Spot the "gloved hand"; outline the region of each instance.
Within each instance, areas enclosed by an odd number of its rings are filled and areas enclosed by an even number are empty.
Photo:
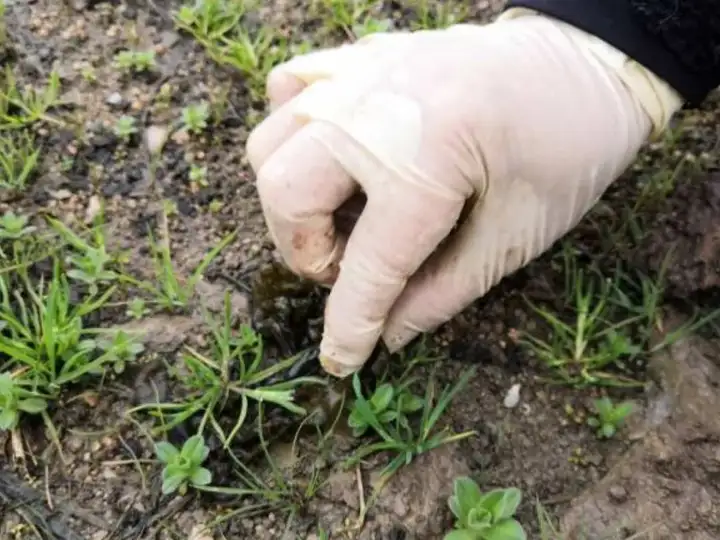
[[[575,225],[630,163],[653,129],[659,133],[682,102],[663,82],[610,46],[563,23],[530,13],[521,14],[484,26],[461,25],[444,30],[372,35],[354,44],[299,56],[273,70],[267,82],[272,114],[252,132],[247,145],[248,157],[257,175],[257,186],[271,236],[293,272],[332,286],[326,306],[321,360],[326,371],[342,378],[361,368],[381,336],[392,351],[398,350],[421,332],[431,330],[451,318],[504,277],[529,262]],[[335,230],[333,212],[361,189],[369,200],[349,237]]]

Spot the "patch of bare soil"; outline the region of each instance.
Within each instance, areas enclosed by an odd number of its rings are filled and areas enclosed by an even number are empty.
[[[581,525],[597,532],[619,519],[628,530],[642,530],[650,519],[667,524],[668,535],[686,533],[682,538],[717,538],[717,491],[710,481],[717,476],[717,400],[710,394],[716,377],[705,357],[674,350],[676,366],[661,361],[661,395],[615,392],[613,396],[648,400],[646,416],[660,423],[634,435],[601,442],[585,424],[585,414],[597,392],[549,386],[539,378],[546,372],[515,343],[517,331],[532,332],[538,323],[523,298],[544,301],[560,293],[563,274],[554,251],[503,283],[432,337],[432,351],[450,356],[437,373],[439,386],[454,382],[465,367],[476,365],[479,372],[443,420],[456,431],[474,430],[477,436],[416,459],[385,488],[359,528],[357,519],[385,461],[370,458],[357,469],[343,470],[339,465],[354,443],[340,433],[329,451],[311,437],[300,438],[298,455],[289,466],[300,479],[316,470],[327,482],[289,525],[278,510],[240,518],[229,513],[246,503],[221,496],[162,496],[160,471],[144,428],[125,420],[127,407],[171,396],[174,388],[163,362],[173,364],[182,345],[203,346],[203,321],[197,309],[184,314],[161,313],[135,323],[120,309],[103,323],[146,330],[148,359],[123,375],[68,397],[53,410],[66,462],[61,461],[39,425],[26,426],[22,441],[7,439],[0,447],[0,538],[36,538],[29,521],[51,539],[115,540],[255,538],[318,539],[321,525],[333,538],[394,539],[439,539],[453,523],[446,504],[454,476],[470,473],[484,488],[518,486],[525,494],[519,517],[531,538],[537,538],[536,500],[557,517],[569,510],[563,523],[572,540],[583,515],[594,519]],[[301,283],[261,306],[232,282],[251,282],[276,263],[244,152],[250,119],[259,112],[246,91],[246,82],[233,71],[216,66],[195,42],[174,30],[168,14],[177,2],[115,2],[38,0],[9,3],[8,19],[13,58],[24,81],[41,85],[53,66],[61,73],[66,113],[74,120],[66,129],[41,128],[43,167],[30,192],[0,205],[0,212],[51,213],[78,227],[89,220],[102,196],[112,246],[129,252],[129,268],[139,276],[151,276],[148,231],[157,232],[163,200],[172,202],[176,210],[167,223],[175,265],[185,277],[223,236],[239,227],[238,237],[213,264],[200,288],[204,303],[219,312],[224,291],[231,291],[237,321],[265,320],[264,333],[279,352],[285,339],[295,351],[318,342],[324,292]],[[673,210],[654,213],[648,236],[628,247],[627,260],[642,259],[645,268],[653,268],[670,241],[678,244],[680,252],[669,272],[672,289],[679,297],[717,284],[718,175],[705,183],[683,182],[666,198]],[[590,258],[606,257],[604,226],[617,228],[624,203],[637,195],[642,178],[674,167],[683,154],[711,150],[719,107],[713,101],[701,112],[716,122],[691,115],[669,155],[665,146],[650,147],[640,160],[643,169],[631,171],[604,199],[611,212],[590,216],[571,236]],[[143,138],[151,126],[170,132],[183,107],[201,100],[223,104],[206,135],[194,138],[170,136],[152,176]],[[308,19],[306,3],[269,3],[258,17],[258,24],[274,24],[289,34],[313,38],[321,22]],[[157,51],[158,68],[145,76],[125,76],[112,64],[116,51],[134,47]],[[231,463],[214,452],[211,466],[217,483],[238,486]],[[124,144],[111,129],[122,114],[135,117],[140,131]],[[386,10],[397,29],[407,26],[404,2],[388,2]],[[475,2],[472,13],[475,21],[489,19],[502,3]],[[207,186],[197,186],[188,179],[192,163],[207,166]],[[507,409],[502,402],[513,383],[521,385],[519,405]],[[228,518],[205,533],[201,529],[223,515]],[[30,450],[21,461],[16,450],[20,443]]]

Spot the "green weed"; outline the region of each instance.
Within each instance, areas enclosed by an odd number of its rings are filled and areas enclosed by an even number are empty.
[[[384,383],[377,388],[367,402],[372,415],[383,426],[395,424],[396,429],[401,428],[410,429],[408,415],[416,412],[423,408],[423,399],[414,395],[407,388],[412,381],[408,381],[398,388],[389,383]],[[352,409],[348,418],[348,425],[352,428],[354,436],[359,437],[365,434],[371,426],[370,419],[363,416],[362,410],[356,404]]]
[[[520,490],[516,488],[496,489],[483,494],[476,482],[468,477],[461,477],[454,480],[454,491],[448,502],[450,508],[456,519],[455,530],[445,535],[444,540],[525,540],[527,536],[523,528],[514,516],[520,504],[522,496]]]
[[[411,22],[410,27],[414,30],[441,29],[464,22],[469,17],[469,7],[461,3],[453,1],[445,2],[435,2],[428,0],[412,0],[409,4],[414,10],[416,19]]]
[[[615,405],[609,397],[606,396],[596,400],[593,403],[596,415],[588,418],[588,425],[596,429],[598,438],[612,438],[634,409],[633,403],[628,401]]]
[[[156,55],[154,51],[134,51],[126,50],[118,53],[115,57],[115,63],[117,67],[124,71],[131,72],[140,73],[152,70],[156,65]]]
[[[349,464],[356,463],[369,455],[380,452],[389,452],[395,456],[381,473],[384,478],[388,478],[402,466],[410,463],[416,456],[446,444],[470,437],[474,432],[455,434],[445,429],[436,432],[436,425],[455,395],[464,388],[474,374],[474,370],[467,370],[454,386],[445,388],[437,400],[435,384],[432,379],[428,382],[422,402],[421,416],[417,427],[406,421],[407,417],[405,412],[401,412],[403,408],[414,409],[419,401],[413,396],[403,393],[404,387],[399,394],[409,397],[397,400],[391,409],[394,393],[384,389],[373,404],[363,396],[359,376],[355,374],[352,381],[355,397],[353,408],[353,424],[363,430],[369,427],[382,441],[368,444],[360,448],[350,460]],[[388,407],[382,406],[390,396]]]
[[[525,333],[520,340],[550,371],[552,381],[577,387],[602,386],[640,387],[643,383],[633,376],[644,364],[651,354],[669,345],[684,335],[706,324],[720,314],[719,310],[699,319],[694,318],[683,326],[665,335],[659,343],[652,344],[653,337],[662,326],[663,270],[655,281],[643,275],[633,279],[618,268],[612,276],[607,277],[597,267],[579,268],[574,250],[566,246],[563,254],[564,260],[565,296],[569,301],[565,311],[557,313],[546,308],[530,304],[532,308],[548,325],[549,340]]]
[[[207,128],[210,111],[209,110],[209,104],[203,101],[197,104],[193,104],[186,107],[182,110],[182,126],[184,130],[194,134],[200,134]]]
[[[124,115],[116,121],[114,128],[115,135],[123,142],[127,143],[131,140],[132,136],[138,132],[137,124],[137,120],[131,116]]]
[[[63,123],[47,114],[50,110],[60,104],[60,78],[56,70],[52,72],[45,88],[41,90],[37,90],[31,87],[20,89],[11,67],[7,65],[4,71],[4,76],[0,83],[0,131],[22,128],[40,121],[44,121],[58,125]]]
[[[182,370],[171,369],[182,381],[189,394],[179,402],[142,405],[131,410],[129,414],[142,410],[149,410],[151,415],[163,418],[162,424],[154,429],[154,433],[159,433],[175,427],[195,415],[202,414],[199,432],[208,427],[213,429],[227,449],[247,418],[251,401],[273,403],[294,414],[305,415],[306,411],[294,402],[295,388],[305,384],[325,384],[324,380],[316,377],[300,377],[287,382],[273,383],[267,382],[274,376],[292,366],[298,358],[292,357],[274,363],[268,367],[263,366],[263,343],[259,336],[249,327],[242,325],[238,331],[233,330],[230,295],[226,293],[222,321],[216,321],[206,313],[206,321],[211,330],[210,350],[206,354],[187,346],[181,358]],[[228,433],[222,428],[219,419],[219,413],[226,409],[230,402],[238,412],[235,422]]]
[[[36,147],[34,137],[28,132],[23,130],[0,137],[0,190],[20,191],[24,189],[30,180],[37,166],[40,154],[40,150]]]
[[[209,449],[205,444],[201,435],[196,435],[187,439],[180,450],[168,442],[160,442],[155,445],[155,451],[158,458],[164,465],[162,473],[162,493],[168,494],[178,491],[181,495],[185,494],[188,486],[201,487],[210,484],[212,477],[210,470],[202,466],[209,454]]]

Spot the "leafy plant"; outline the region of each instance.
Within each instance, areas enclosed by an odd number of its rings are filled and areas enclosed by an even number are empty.
[[[15,428],[19,420],[21,413],[37,414],[46,410],[48,405],[47,401],[44,396],[35,392],[25,389],[23,385],[15,380],[10,373],[0,373],[0,430],[11,430]],[[4,324],[0,324],[0,330],[1,332]]]
[[[516,488],[496,489],[483,494],[477,484],[468,477],[461,477],[454,480],[454,493],[448,500],[449,507],[456,519],[455,530],[445,535],[444,540],[525,540],[527,536],[523,528],[517,520],[513,518],[521,501],[522,495],[520,490]]]
[[[203,100],[202,102],[185,107],[182,111],[182,119],[183,127],[185,130],[195,134],[199,134],[207,128],[208,123],[207,123],[210,113],[209,104]]]
[[[363,395],[358,374],[354,374],[352,383],[355,395],[354,409],[357,410],[355,418],[367,424],[382,440],[378,442],[369,444],[360,448],[348,462],[355,463],[367,456],[379,452],[391,452],[395,456],[381,473],[386,479],[402,466],[410,463],[416,456],[446,444],[464,439],[474,435],[472,431],[456,434],[444,429],[436,431],[436,425],[454,397],[468,382],[476,370],[470,369],[463,374],[455,385],[444,389],[436,401],[434,380],[430,380],[427,385],[425,395],[422,399],[422,413],[416,429],[409,422],[398,420],[403,416],[397,415],[394,422],[384,423],[379,416],[387,412],[387,408],[377,407],[387,400],[387,394],[380,396],[374,407]],[[401,402],[399,407],[408,407]],[[383,411],[378,415],[375,411]],[[414,405],[409,407],[414,410]]]
[[[597,436],[600,438],[612,438],[633,410],[634,406],[632,402],[628,401],[615,405],[609,397],[605,396],[594,401],[593,403],[596,414],[588,419],[588,424],[597,430]]]
[[[414,395],[406,387],[397,388],[388,382],[378,386],[368,401],[370,412],[382,426],[396,422],[407,428],[410,426],[406,415],[419,411],[424,405],[422,398]],[[372,419],[363,415],[364,409],[356,405],[352,409],[348,418],[348,425],[352,428],[354,436],[358,437],[363,435],[371,426]]]
[[[137,122],[135,118],[131,116],[124,115],[116,121],[114,129],[115,135],[123,141],[127,143],[138,130],[136,124]]]
[[[162,442],[156,444],[155,451],[158,458],[164,465],[162,476],[162,493],[168,494],[178,491],[183,496],[189,485],[196,487],[202,487],[210,484],[212,477],[211,471],[202,466],[209,454],[209,449],[205,444],[202,435],[195,435],[187,439],[180,450],[170,443]]]
[[[132,361],[145,350],[144,345],[134,339],[124,331],[117,330],[111,339],[102,339],[98,340],[98,347],[102,350],[108,353],[108,362],[112,362],[115,373],[122,373],[128,362]]]
[[[156,55],[154,51],[132,51],[126,50],[118,53],[115,57],[116,66],[126,71],[143,72],[148,71],[154,68],[156,64]]]

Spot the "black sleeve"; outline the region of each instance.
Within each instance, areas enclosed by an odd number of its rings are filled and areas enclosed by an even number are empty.
[[[690,106],[698,106],[712,90],[720,86],[720,0],[508,0],[506,7],[524,7],[552,16],[600,38],[628,55],[663,79],[681,95]]]

